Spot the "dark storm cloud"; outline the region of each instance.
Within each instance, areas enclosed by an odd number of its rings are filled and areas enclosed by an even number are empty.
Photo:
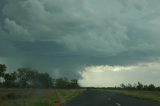
[[[1,0],[0,3],[0,50],[0,58],[5,58],[5,62],[9,64],[14,64],[14,66],[29,66],[37,68],[41,70],[49,71],[54,74],[54,70],[58,70],[59,74],[66,76],[77,77],[80,68],[90,65],[99,65],[103,64],[116,65],[116,64],[123,65],[136,64],[139,62],[154,61],[158,61],[160,50],[159,36],[160,18],[159,12],[160,8],[159,6],[160,0],[133,0],[103,0],[99,1],[95,0]],[[17,60],[17,62],[13,61]]]

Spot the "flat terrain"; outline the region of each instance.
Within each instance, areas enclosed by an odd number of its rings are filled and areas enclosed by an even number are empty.
[[[160,91],[145,91],[131,90],[111,90],[111,92],[116,92],[124,95],[133,97],[141,99],[146,100],[157,102],[159,102],[160,104]]]
[[[64,102],[70,100],[78,95],[83,91],[81,90],[62,90],[46,89],[0,89],[0,106],[54,106],[55,102],[56,101],[60,101]]]
[[[160,106],[160,104],[158,103],[160,99],[160,92],[156,91],[157,92],[147,91],[137,91],[109,90],[65,90],[47,89],[0,89],[0,106],[54,106],[55,102],[56,101],[60,101],[65,103],[65,105],[63,106]]]
[[[83,94],[69,102],[64,105],[67,106],[160,106],[160,104],[158,103],[153,102],[146,100],[139,99],[129,96],[124,95],[116,92],[104,90],[85,90]]]

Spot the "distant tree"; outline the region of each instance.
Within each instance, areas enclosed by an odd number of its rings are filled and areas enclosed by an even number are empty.
[[[4,80],[4,86],[7,87],[15,87],[15,83],[16,77],[15,73],[10,73],[12,74],[6,73],[4,76],[4,78],[5,82]]]
[[[143,88],[143,90],[148,90],[148,85],[144,85]]]
[[[5,71],[6,73],[6,67],[7,69],[6,65],[2,64],[0,64],[0,77],[4,77]]]
[[[71,80],[71,81],[69,85],[70,88],[79,88],[78,80],[75,79]]]
[[[18,86],[20,87],[24,87],[24,88],[28,86],[28,83],[27,83],[30,78],[31,76],[32,78],[32,74],[30,73],[30,69],[28,68],[20,68],[17,70],[17,74]]]
[[[133,84],[128,83],[127,88],[128,89],[133,89],[135,88],[131,85]]]
[[[155,90],[155,88],[156,88],[154,84],[150,84],[148,87],[148,90]]]
[[[7,69],[6,65],[2,64],[0,64],[0,88],[2,85],[2,78],[4,78],[4,75],[6,71],[6,67]]]
[[[62,88],[60,89],[69,88],[68,85],[69,87],[69,83],[68,79],[64,78],[66,79],[63,78],[59,78],[61,79],[56,79],[56,88]]]
[[[142,85],[139,81],[137,87],[138,90],[142,90],[143,88],[143,83]]]
[[[160,90],[160,86],[156,88],[159,92]]]
[[[134,82],[132,87],[135,89],[137,88],[137,84],[135,83]]]
[[[53,84],[54,80],[50,77],[48,73],[39,73],[35,76],[37,77],[33,80],[34,85],[41,88],[49,88],[53,87]]]
[[[17,70],[17,78],[19,85],[19,87],[22,87],[27,88],[25,87],[29,88],[27,87],[38,88],[49,88],[53,87],[53,80],[49,75],[48,73],[39,73],[38,71],[28,68],[21,68]]]
[[[121,88],[126,88],[126,85],[122,83],[121,85],[120,83]]]

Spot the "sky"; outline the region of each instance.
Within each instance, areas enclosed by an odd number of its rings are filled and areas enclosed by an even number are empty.
[[[160,0],[0,0],[0,63],[8,65],[8,71],[13,71],[21,67],[31,67],[43,72],[48,72],[53,78],[66,77],[71,79],[75,78],[78,79],[81,86],[92,86],[99,87],[118,86],[122,83],[134,83],[139,81],[145,84],[149,84],[152,83],[160,87],[160,41]]]

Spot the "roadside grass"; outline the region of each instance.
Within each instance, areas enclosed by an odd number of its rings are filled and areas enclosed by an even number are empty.
[[[79,95],[79,94],[83,92],[83,90],[62,90],[58,89],[60,90],[48,89],[0,89],[0,106],[54,106],[55,101],[61,101],[59,95],[66,101],[68,101]]]
[[[150,100],[151,101],[160,103],[160,91],[145,91],[131,90],[113,90],[113,92],[116,92],[127,96],[131,96],[137,98],[145,100]]]

